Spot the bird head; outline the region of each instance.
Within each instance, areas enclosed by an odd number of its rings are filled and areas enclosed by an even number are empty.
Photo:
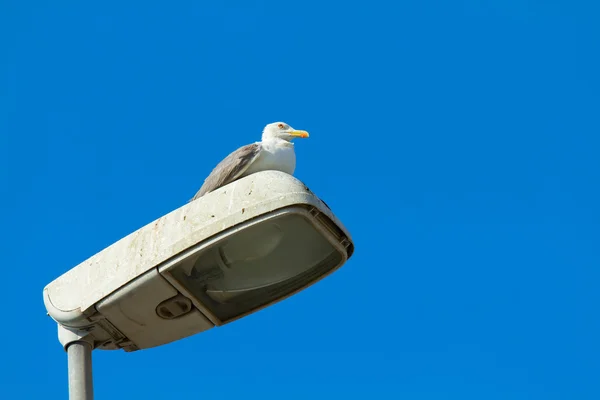
[[[284,140],[289,142],[295,138],[308,138],[309,136],[308,132],[301,130],[296,130],[287,124],[283,122],[277,122],[266,125],[263,131],[262,138],[263,141],[268,140],[272,140],[277,139]]]

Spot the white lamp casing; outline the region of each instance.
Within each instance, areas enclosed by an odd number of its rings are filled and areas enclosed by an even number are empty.
[[[44,302],[49,315],[59,324],[59,339],[65,347],[69,341],[84,338],[100,349],[122,349],[132,351],[162,345],[207,330],[250,314],[306,288],[343,265],[352,254],[354,247],[349,233],[328,207],[299,180],[285,173],[274,171],[266,171],[253,174],[223,187],[177,209],[128,235],[67,272],[46,286],[43,292]],[[238,315],[221,318],[178,281],[172,273],[175,268],[188,268],[184,264],[226,238],[233,237],[249,227],[287,215],[309,221],[316,231],[339,255],[333,266],[311,277],[287,293]],[[277,238],[272,246],[267,243],[256,250],[258,254],[247,256],[250,261],[273,250],[279,243]],[[240,251],[234,244],[228,247],[224,259],[235,258]],[[223,295],[215,291],[214,298],[219,299]]]

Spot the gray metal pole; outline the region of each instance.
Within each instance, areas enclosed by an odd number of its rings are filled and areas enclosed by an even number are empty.
[[[68,360],[69,395],[69,400],[93,400],[92,364],[92,348],[91,344],[84,341],[76,341],[69,344],[67,348]]]

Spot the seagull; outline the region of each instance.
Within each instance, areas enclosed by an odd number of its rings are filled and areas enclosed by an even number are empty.
[[[204,195],[243,177],[262,171],[275,170],[293,175],[296,164],[296,158],[294,150],[294,145],[291,141],[295,138],[309,138],[309,133],[303,130],[296,130],[284,122],[275,122],[266,125],[263,131],[261,141],[250,144],[239,148],[230,154],[216,166],[205,180],[203,185],[190,201],[194,201]]]

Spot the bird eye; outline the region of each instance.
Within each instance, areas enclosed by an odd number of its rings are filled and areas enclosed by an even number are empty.
[[[278,126],[280,129],[284,129],[284,124],[280,124],[282,123],[278,124]]]

